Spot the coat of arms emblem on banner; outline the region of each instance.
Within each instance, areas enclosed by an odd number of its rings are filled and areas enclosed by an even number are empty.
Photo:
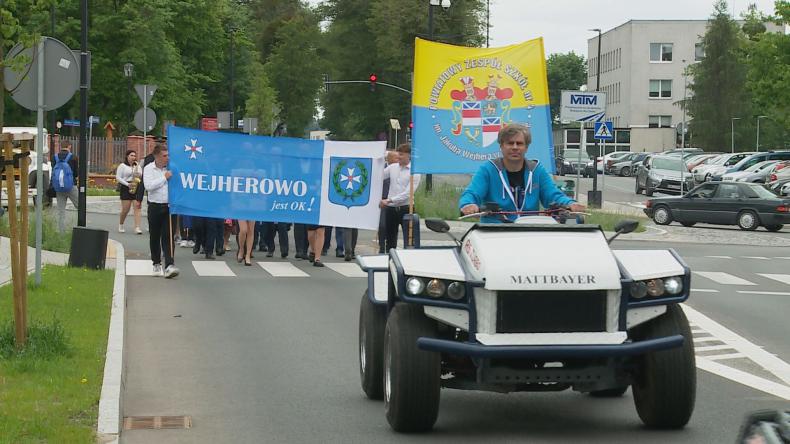
[[[462,90],[451,90],[453,113],[452,128],[452,135],[466,137],[471,144],[478,147],[487,147],[496,141],[499,130],[511,120],[509,115],[511,106],[510,99],[513,95],[513,90],[509,88],[499,88],[499,82],[502,76],[490,74],[485,88],[479,88],[474,85],[475,77],[465,76],[460,78],[463,88]]]
[[[370,173],[372,170],[372,158],[367,158],[330,157],[331,184],[328,191],[328,198],[331,203],[344,206],[348,208],[356,206],[364,206],[368,204],[370,196]]]

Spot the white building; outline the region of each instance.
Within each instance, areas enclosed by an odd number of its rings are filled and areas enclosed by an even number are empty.
[[[598,35],[588,39],[588,92],[596,89],[598,66],[600,62],[600,90],[607,93],[607,120],[611,120],[621,135],[621,141],[630,140],[630,151],[661,151],[678,147],[677,127],[683,120],[683,110],[681,104],[684,97],[684,68],[704,58],[700,42],[708,24],[708,20],[631,20],[601,35],[600,61],[598,57]],[[768,31],[783,32],[782,28],[767,22]]]

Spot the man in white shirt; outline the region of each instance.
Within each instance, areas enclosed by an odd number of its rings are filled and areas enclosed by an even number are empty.
[[[408,232],[407,224],[403,222],[403,216],[409,213],[410,183],[411,178],[410,159],[410,144],[404,143],[397,148],[398,156],[398,162],[386,167],[382,178],[390,180],[387,198],[381,201],[380,207],[384,209],[386,232],[386,251],[397,247],[398,228],[403,225],[404,233]],[[414,191],[419,187],[421,175],[414,175]],[[406,238],[404,244],[408,242]]]
[[[153,149],[154,161],[145,166],[143,174],[143,181],[148,192],[148,217],[150,236],[150,249],[153,266],[153,275],[168,278],[173,278],[179,274],[179,269],[174,266],[173,251],[172,252],[173,241],[172,224],[170,220],[168,201],[168,182],[172,176],[172,172],[167,170],[168,160],[168,150],[166,145],[159,143]],[[161,262],[161,256],[164,251],[165,267],[163,272]]]

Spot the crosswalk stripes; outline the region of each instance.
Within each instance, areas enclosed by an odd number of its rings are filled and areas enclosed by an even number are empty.
[[[224,261],[211,261],[207,260],[205,261],[192,261],[192,265],[199,276],[206,277],[235,277],[236,275]]]
[[[716,282],[723,285],[757,285],[757,284],[730,274],[723,272],[714,272],[694,271],[693,273]]]
[[[289,262],[257,262],[259,266],[263,268],[267,272],[274,277],[309,277],[308,274]]]
[[[151,260],[140,260],[128,259],[126,262],[126,266],[125,270],[127,276],[151,276],[153,271],[152,264]]]
[[[344,276],[349,277],[367,277],[367,273],[362,271],[359,266],[355,263],[325,263],[326,267]]]
[[[757,273],[758,275],[771,279],[790,285],[790,275],[786,274],[775,274],[761,273]]]

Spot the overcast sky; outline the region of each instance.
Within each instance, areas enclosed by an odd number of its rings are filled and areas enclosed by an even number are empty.
[[[713,9],[713,0],[490,0],[491,21],[490,46],[502,46],[543,36],[546,54],[573,51],[586,56],[586,39],[597,34],[586,31],[591,28],[601,28],[604,32],[632,19],[708,19]],[[766,13],[773,13],[774,0],[729,0],[728,4],[738,18],[750,3],[756,3],[759,9]],[[320,0],[308,0],[313,4],[320,3]]]

